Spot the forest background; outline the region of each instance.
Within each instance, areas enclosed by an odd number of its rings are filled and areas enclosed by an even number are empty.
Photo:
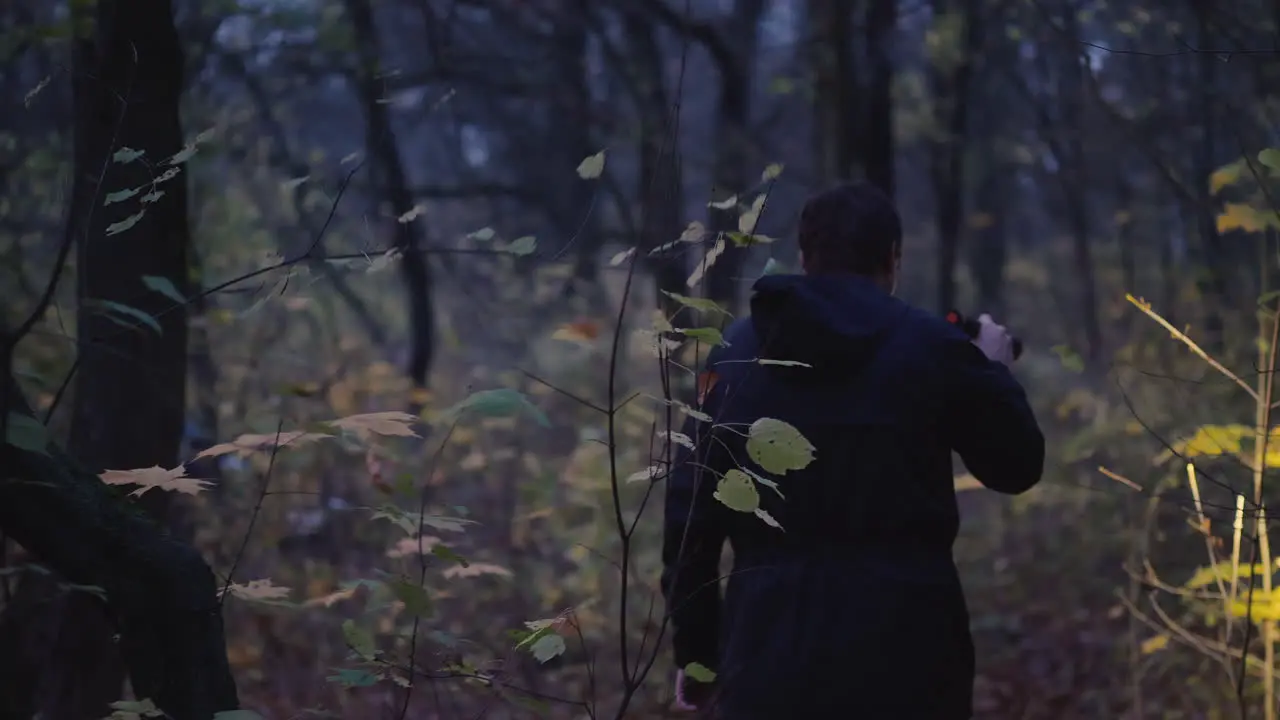
[[[741,315],[754,278],[796,267],[795,218],[806,196],[841,179],[864,178],[894,193],[907,228],[902,297],[927,309],[993,313],[1026,342],[1017,370],[1045,427],[1050,455],[1043,485],[1013,500],[982,490],[957,466],[964,527],[956,548],[978,643],[978,718],[1276,718],[1277,566],[1267,533],[1268,470],[1280,465],[1272,418],[1279,279],[1280,12],[1273,3],[1111,0],[10,0],[0,6],[0,429],[0,718],[178,717],[648,718],[668,715],[673,675],[657,589],[662,480],[695,388],[694,369],[727,318]],[[757,429],[758,465],[782,471],[804,461],[804,439],[777,424]],[[769,480],[745,472],[726,478],[722,502],[751,513]]]

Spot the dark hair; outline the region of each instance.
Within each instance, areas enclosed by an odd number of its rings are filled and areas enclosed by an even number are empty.
[[[863,275],[875,275],[891,267],[901,251],[902,239],[901,220],[891,198],[873,185],[865,182],[843,184],[815,195],[804,206],[799,219],[798,244],[804,256],[806,270],[813,272],[839,272]]]

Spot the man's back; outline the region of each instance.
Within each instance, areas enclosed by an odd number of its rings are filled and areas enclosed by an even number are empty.
[[[702,662],[717,668],[722,691],[719,703],[727,719],[806,716],[968,718],[973,668],[967,613],[950,552],[958,527],[950,454],[955,448],[978,479],[999,492],[1022,492],[1040,479],[1044,442],[1021,389],[1005,367],[986,358],[962,332],[938,318],[900,302],[865,277],[837,274],[816,276],[768,276],[757,283],[751,318],[735,322],[707,364],[717,379],[703,406],[714,422],[697,430],[702,456],[677,468],[668,486],[664,585],[673,615],[677,662]],[[748,461],[743,429],[762,417],[792,424],[815,447],[814,460],[804,469],[773,477]],[[710,497],[716,476],[740,465],[777,486],[760,488],[761,508],[781,526],[777,529],[753,514],[734,512]],[[722,611],[707,591],[709,556],[718,554],[718,538],[728,538],[736,558]]]

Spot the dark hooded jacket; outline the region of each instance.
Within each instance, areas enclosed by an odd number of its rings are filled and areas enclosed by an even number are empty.
[[[719,715],[727,720],[826,718],[951,720],[970,717],[974,660],[965,603],[951,553],[959,524],[951,457],[954,449],[974,476],[993,491],[1021,494],[1040,480],[1045,442],[1022,388],[1004,365],[988,360],[957,327],[888,295],[868,279],[858,277],[771,275],[755,283],[751,318],[734,321],[708,359],[702,411],[712,422],[690,417],[684,429],[697,449],[680,453],[666,487],[663,580],[678,667],[696,662],[716,671]],[[802,470],[772,476],[747,458],[745,428],[762,417],[792,424],[815,448],[813,461]],[[719,476],[741,466],[760,476],[760,506],[781,528],[773,527],[756,514],[733,511],[713,496]],[[727,538],[735,558],[722,601],[718,587],[720,551]]]

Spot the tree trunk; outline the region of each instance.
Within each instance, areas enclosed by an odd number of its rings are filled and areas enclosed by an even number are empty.
[[[981,46],[981,18],[974,13],[976,3],[968,3],[963,10],[945,0],[934,0],[935,20],[949,19],[954,13],[963,13],[963,44],[953,66],[939,58],[934,58],[930,66],[930,82],[933,93],[934,122],[932,129],[935,135],[930,152],[930,173],[934,194],[938,241],[937,286],[938,310],[944,313],[954,308],[956,301],[956,268],[959,257],[964,218],[965,177],[965,159],[969,149],[969,109],[973,66]]]
[[[75,114],[75,175],[69,233],[77,248],[78,362],[69,450],[92,472],[178,465],[185,413],[187,329],[186,307],[169,295],[187,297],[189,234],[179,106],[183,84],[183,58],[169,0],[103,1],[97,4],[92,36],[76,41],[74,84]],[[38,713],[46,719],[102,717],[110,713],[107,704],[120,698],[126,669],[114,637],[117,629],[101,598],[88,592],[66,592],[60,581],[41,582],[29,577],[18,592],[43,598],[20,598],[14,606],[36,611],[23,625],[41,638],[40,682],[32,688]],[[162,523],[168,514],[171,494],[154,490],[138,503]],[[47,561],[37,547],[26,546]]]
[[[897,22],[897,0],[870,0],[865,21],[868,77],[863,108],[864,115],[861,158],[866,180],[893,197],[896,191],[895,147],[892,90],[894,72],[891,53]]]
[[[718,200],[743,191],[750,183],[749,128],[751,92],[760,18],[764,10],[764,0],[743,0],[736,3],[727,34],[731,41],[723,42],[721,34],[716,36],[721,50],[712,50],[712,56],[718,58],[720,93],[717,109],[714,172],[714,184]],[[729,243],[725,252],[708,271],[706,295],[734,315],[738,313],[740,277],[749,248]],[[714,233],[736,231],[739,213],[734,209],[719,210],[713,207],[709,212],[709,230]]]
[[[378,36],[372,8],[368,0],[346,0],[345,7],[352,24],[360,60],[359,76],[357,82],[366,117],[367,141],[376,198],[389,200],[395,218],[405,217],[415,206],[383,93],[383,84],[380,74],[380,54]],[[394,247],[402,253],[398,263],[406,286],[409,317],[410,347],[407,374],[417,388],[426,388],[434,355],[435,329],[431,274],[427,255],[419,233],[420,217],[396,223]]]
[[[209,720],[218,712],[238,708],[238,698],[226,655],[222,618],[214,575],[195,549],[170,537],[148,514],[53,444],[40,443],[44,450],[0,445],[0,466],[7,470],[0,478],[0,529],[71,583],[102,590],[121,639],[118,646],[128,666],[135,696],[150,699],[173,720]],[[81,720],[105,717],[110,711],[97,709],[96,698],[81,695],[75,707],[68,703],[37,709],[46,720]],[[4,418],[35,422],[15,380],[8,375],[0,403]],[[0,708],[13,709],[18,694],[34,688],[13,686],[24,676],[4,672]],[[65,658],[58,679],[80,681],[63,685],[72,689],[88,679],[72,675],[74,670],[88,671],[90,658]],[[11,648],[11,636],[0,635],[4,647]],[[26,620],[6,615],[5,625]],[[0,662],[12,662],[7,653],[0,655]],[[9,716],[25,720],[33,714]]]
[[[646,254],[654,248],[676,240],[682,231],[681,212],[683,193],[683,181],[678,143],[678,118],[671,112],[663,74],[663,59],[650,22],[637,12],[625,15],[625,30],[636,65],[635,80],[639,87],[641,132],[640,145],[639,197],[641,201],[641,224],[638,251],[653,275],[660,308],[678,327],[684,320],[683,307],[664,296],[663,291],[685,294],[688,269],[684,255],[676,252],[662,253],[659,257],[647,258]]]

